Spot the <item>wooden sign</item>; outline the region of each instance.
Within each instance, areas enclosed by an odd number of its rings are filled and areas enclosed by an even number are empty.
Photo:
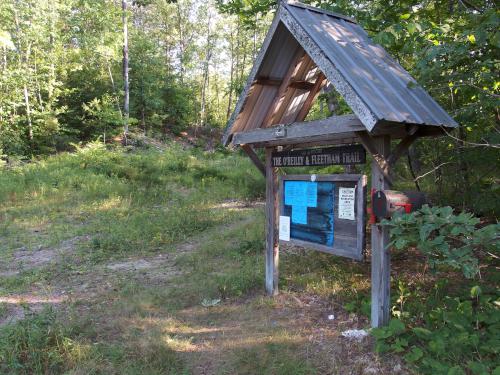
[[[358,260],[362,260],[365,238],[366,175],[339,174],[337,175],[296,175],[282,176],[280,182],[280,201],[279,240],[306,247]]]
[[[346,165],[362,164],[366,163],[366,153],[364,147],[360,145],[351,145],[349,146],[323,148],[317,148],[301,150],[296,150],[277,152],[273,152],[272,157],[272,167],[289,167],[294,166],[298,167],[309,166]]]

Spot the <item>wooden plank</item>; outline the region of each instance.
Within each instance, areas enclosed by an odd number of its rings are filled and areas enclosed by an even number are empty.
[[[289,241],[280,241],[280,243],[285,244],[289,244],[319,251],[333,255],[341,256],[355,260],[362,260],[364,256],[358,256],[358,251],[356,248],[348,249],[350,248],[340,247],[336,246],[332,247],[300,240],[296,239],[292,239]]]
[[[265,271],[265,280],[266,290],[269,295],[276,295],[278,292],[278,283],[279,273],[278,269],[279,259],[279,238],[278,240],[279,200],[278,193],[279,185],[277,169],[272,167],[272,148],[266,148],[265,152],[266,162],[266,245],[265,260],[266,264]]]
[[[261,173],[265,176],[266,176],[266,171],[264,163],[263,163],[250,145],[240,145],[243,150],[249,157],[253,163]]]
[[[389,172],[390,165],[387,161],[387,157],[380,154],[380,152],[374,140],[375,138],[370,136],[367,131],[356,132],[356,134],[359,138],[360,141],[367,150],[372,156],[379,170],[387,181],[392,185],[392,178]]]
[[[403,155],[419,136],[418,131],[418,126],[413,126],[407,136],[406,136],[401,140],[388,157],[387,160],[388,163],[391,167],[395,165],[398,159]]]
[[[254,82],[254,84],[268,86],[280,86],[283,81],[280,79],[276,78],[272,78],[258,77]]]
[[[315,86],[315,83],[303,80],[295,80],[291,81],[288,87],[309,91],[310,90]],[[279,79],[259,78],[258,79],[254,81],[254,84],[266,86],[279,86],[282,84],[283,80]]]
[[[366,210],[366,206],[367,198],[366,200],[367,186],[367,176],[362,174],[362,178],[359,180],[358,185],[356,190],[357,194],[357,214],[358,218],[357,225],[357,239],[358,247],[361,247],[361,251],[362,257],[366,255],[365,248],[366,250],[366,221],[365,216]]]
[[[297,143],[305,143],[323,139],[327,136],[340,135],[343,137],[354,137],[356,132],[365,129],[361,122],[353,115],[347,115],[343,116],[336,116],[321,120],[306,122],[299,122],[284,127],[285,131],[284,137],[277,133],[279,127],[275,127],[264,129],[257,129],[245,132],[235,133],[233,137],[233,145],[248,144],[263,144],[272,142],[276,142],[281,145]]]
[[[309,93],[307,97],[300,110],[296,116],[295,121],[303,121],[306,117],[310,110],[322,87],[326,83],[326,78],[324,74],[320,72],[315,82],[313,87]]]
[[[298,52],[284,77],[282,82],[275,97],[272,102],[264,119],[262,122],[262,127],[267,127],[271,125],[275,119],[275,113],[279,111],[280,106],[283,104],[284,100],[285,94],[292,79],[296,74],[299,69],[304,62],[308,60],[308,56],[302,48]]]
[[[390,316],[390,252],[388,247],[389,239],[388,227],[377,224],[371,225],[371,323],[372,327],[381,327],[388,323]],[[373,159],[371,168],[372,176],[372,188],[377,190],[390,189],[391,185],[381,172],[380,167],[377,162]],[[383,136],[372,139],[374,146],[382,157],[386,157],[390,151],[390,136]]]

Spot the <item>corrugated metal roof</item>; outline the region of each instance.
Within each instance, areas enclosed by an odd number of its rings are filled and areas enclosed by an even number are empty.
[[[267,38],[267,43],[262,50],[234,113],[229,122],[225,137],[226,144],[231,134],[281,123],[300,121],[297,117],[309,94],[313,84],[318,77],[319,68],[336,88],[369,131],[382,122],[452,127],[458,125],[411,76],[380,46],[374,43],[363,29],[350,18],[295,2],[281,3],[272,28]],[[288,87],[278,99],[279,82],[302,61],[291,82],[304,82],[311,84],[306,87]],[[311,60],[304,62],[302,57],[306,52]],[[275,87],[268,84],[275,81]],[[270,110],[277,113],[269,114]]]

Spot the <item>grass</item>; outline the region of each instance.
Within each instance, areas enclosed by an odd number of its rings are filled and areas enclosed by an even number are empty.
[[[9,250],[23,247],[30,250],[40,247],[53,246],[68,238],[84,234],[92,237],[91,243],[86,244],[85,253],[97,261],[139,249],[146,252],[184,240],[198,232],[231,219],[231,213],[211,208],[214,204],[232,196],[236,199],[253,199],[262,194],[263,180],[253,173],[251,165],[240,156],[225,157],[218,154],[206,154],[184,151],[174,143],[163,153],[155,152],[125,153],[106,150],[102,145],[96,144],[73,154],[63,154],[33,164],[0,173],[0,247]]]
[[[280,255],[280,295],[272,299],[264,295],[264,212],[262,204],[254,204],[264,195],[264,180],[243,155],[186,150],[176,144],[169,144],[164,151],[141,149],[108,149],[99,144],[93,144],[74,153],[57,155],[26,165],[0,171],[0,297],[19,297],[20,303],[0,303],[0,325],[4,318],[15,313],[25,313],[25,319],[0,327],[0,373],[21,374],[361,374],[365,372],[398,373],[401,362],[392,355],[374,355],[372,342],[350,343],[338,336],[342,330],[369,327],[369,265],[316,252],[283,248]],[[401,314],[423,307],[419,302],[434,286],[435,276],[421,273],[424,266],[418,259],[396,256],[393,263],[397,275],[393,283],[393,310]],[[59,297],[64,303],[31,303],[30,297]],[[4,274],[21,260],[24,264],[17,274]],[[35,263],[36,254],[49,254],[49,262]],[[211,301],[214,306],[203,306],[202,301]],[[325,318],[333,313],[335,320]]]

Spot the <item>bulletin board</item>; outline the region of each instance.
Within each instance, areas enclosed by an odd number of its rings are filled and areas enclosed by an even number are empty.
[[[366,175],[336,174],[334,175],[288,175],[280,177],[280,203],[279,236],[280,242],[293,244],[322,251],[333,254],[359,260],[363,258],[365,242]]]

